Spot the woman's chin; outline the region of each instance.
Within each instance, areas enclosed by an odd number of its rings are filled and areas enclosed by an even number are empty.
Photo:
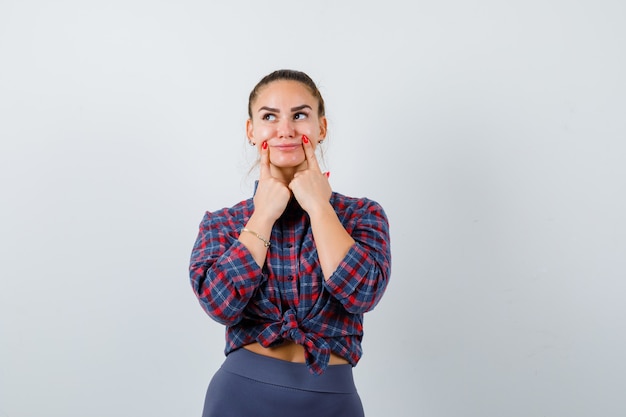
[[[282,168],[286,169],[299,167],[299,166],[303,164],[304,160],[304,158],[271,158],[270,160],[271,164],[278,168]]]

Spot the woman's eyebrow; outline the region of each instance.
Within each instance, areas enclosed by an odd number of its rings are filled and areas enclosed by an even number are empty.
[[[291,111],[294,112],[307,108],[311,110],[312,110],[311,106],[307,105],[308,104],[304,104],[299,106],[293,107],[292,106]]]
[[[265,111],[267,111],[275,113],[280,113],[280,110],[276,108],[266,107],[268,106],[264,106],[260,108],[259,108],[258,112]],[[295,112],[306,108],[312,110],[311,106],[307,105],[308,104],[304,104],[299,106],[293,107],[291,108],[291,112]]]

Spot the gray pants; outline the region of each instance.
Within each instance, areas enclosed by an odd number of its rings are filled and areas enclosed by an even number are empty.
[[[322,375],[312,375],[304,364],[293,363],[263,356],[243,349],[239,349],[230,353],[222,366],[214,376],[209,385],[204,406],[203,417],[274,417],[292,415],[300,417],[364,417],[361,401],[354,384],[351,365],[330,365]]]

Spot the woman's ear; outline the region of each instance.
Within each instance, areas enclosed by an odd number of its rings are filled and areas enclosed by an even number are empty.
[[[254,138],[253,126],[252,121],[251,119],[247,119],[246,122],[246,135],[248,139],[249,142],[254,144],[255,143]]]
[[[319,135],[320,141],[325,139],[327,131],[327,120],[325,116],[322,116],[320,119],[319,128],[320,126],[320,131]]]

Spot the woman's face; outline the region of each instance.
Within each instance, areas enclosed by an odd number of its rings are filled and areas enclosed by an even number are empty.
[[[272,82],[261,89],[251,106],[252,118],[247,121],[246,127],[248,139],[256,145],[259,150],[263,142],[267,142],[269,148],[270,164],[277,168],[291,168],[302,169],[306,166],[304,150],[302,144],[302,136],[306,135],[315,147],[326,135],[327,118],[318,116],[318,101],[302,83],[289,80],[280,80]]]

